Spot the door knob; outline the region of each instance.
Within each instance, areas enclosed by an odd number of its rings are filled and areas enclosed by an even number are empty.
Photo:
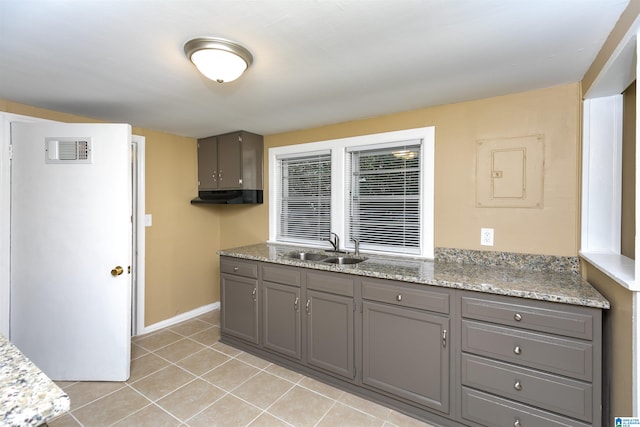
[[[119,276],[119,275],[123,274],[124,270],[123,267],[119,266],[116,266],[115,268],[111,270],[111,275],[115,277],[115,276]]]

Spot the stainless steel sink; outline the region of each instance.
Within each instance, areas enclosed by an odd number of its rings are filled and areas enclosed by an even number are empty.
[[[286,255],[290,258],[307,261],[318,261],[325,260],[328,256],[320,253],[310,252],[291,252]]]
[[[333,257],[323,260],[324,263],[329,263],[342,265],[351,264],[356,264],[362,262],[366,260],[366,258],[360,258],[345,256],[339,256],[337,257]]]

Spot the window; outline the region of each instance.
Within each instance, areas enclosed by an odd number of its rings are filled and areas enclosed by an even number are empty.
[[[332,231],[339,235],[342,249],[351,250],[355,247],[352,239],[359,239],[362,252],[390,253],[433,258],[434,127],[415,129],[293,145],[269,149],[269,242],[329,247],[326,241]]]
[[[305,154],[279,158],[277,163],[278,185],[278,217],[277,240],[302,243],[315,243],[327,237],[331,230],[331,152],[326,152],[315,154]]]
[[[347,223],[349,241],[353,238],[361,240],[361,250],[369,249],[393,252],[420,253],[420,141],[416,140],[406,144],[394,145],[390,147],[361,149],[349,148],[350,156],[349,168],[350,188]]]

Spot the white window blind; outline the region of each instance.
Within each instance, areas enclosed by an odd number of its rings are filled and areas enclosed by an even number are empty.
[[[279,191],[278,204],[279,219],[277,229],[277,240],[282,241],[301,243],[317,243],[331,234],[331,155],[330,151],[317,153],[282,157],[277,159],[277,167]]]
[[[382,148],[350,148],[350,162],[348,162],[348,174],[351,180],[348,204],[347,228],[350,238],[360,239],[361,248],[380,251],[410,253],[420,254],[420,231],[420,140],[411,140],[398,145],[386,145]]]

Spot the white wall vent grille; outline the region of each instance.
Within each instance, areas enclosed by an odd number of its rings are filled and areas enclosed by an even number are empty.
[[[92,149],[91,138],[83,138],[65,137],[63,138],[49,137],[45,139],[45,163],[78,163],[83,164],[92,163]]]

